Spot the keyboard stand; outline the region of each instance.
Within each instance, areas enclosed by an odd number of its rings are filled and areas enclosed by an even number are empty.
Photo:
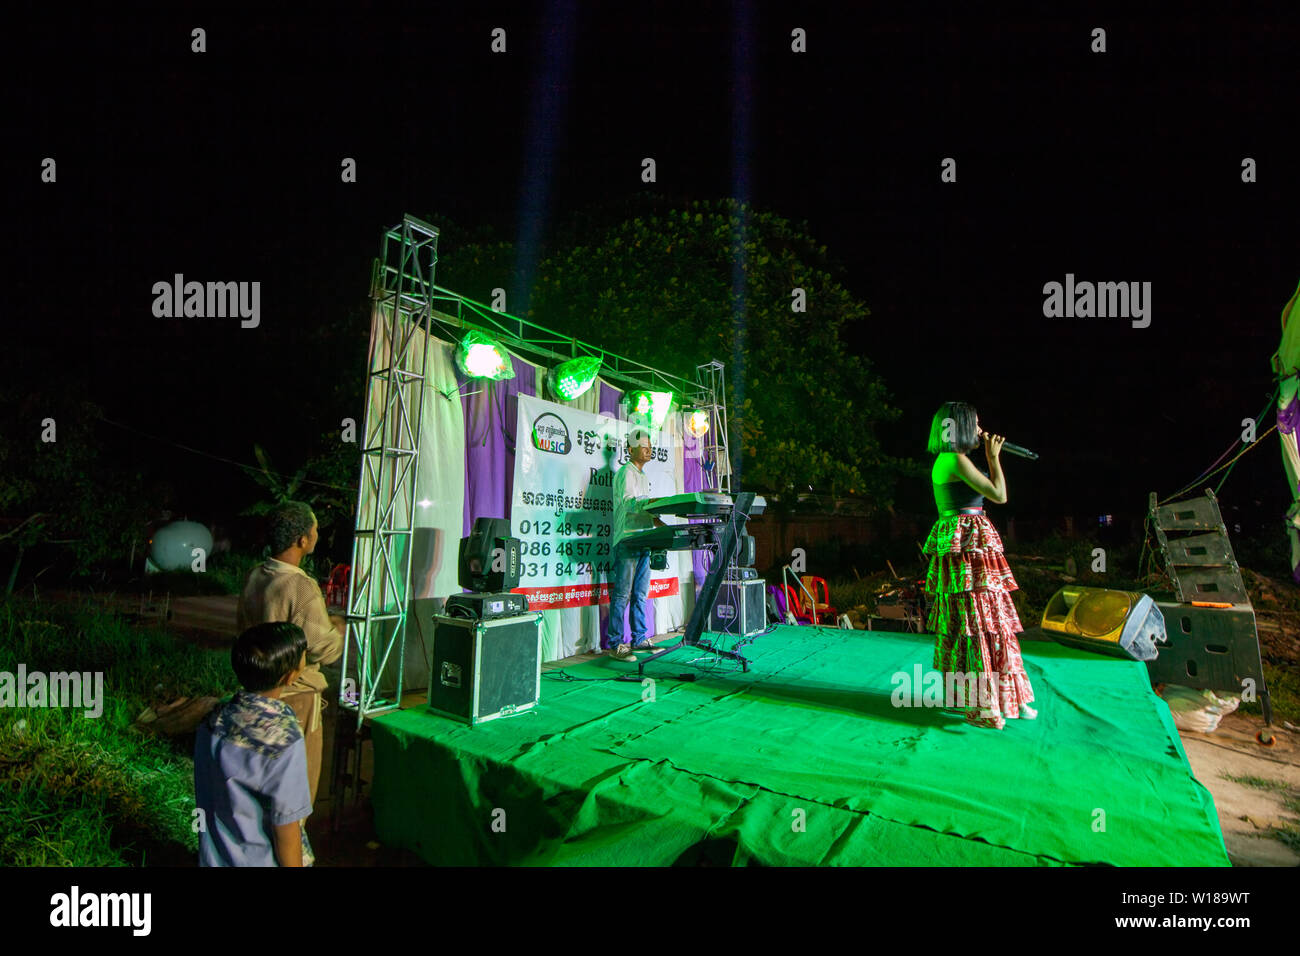
[[[710,610],[716,600],[732,557],[735,553],[739,537],[755,497],[754,492],[741,492],[735,496],[735,504],[723,527],[713,564],[698,595],[683,638],[680,642],[658,651],[638,664],[638,677],[644,677],[644,669],[646,665],[684,647],[702,648],[723,657],[740,662],[744,672],[748,671],[749,661],[738,652],[719,650],[711,643],[700,639]]]

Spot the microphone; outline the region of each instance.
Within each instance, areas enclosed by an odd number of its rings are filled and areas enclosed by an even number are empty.
[[[1038,460],[1039,455],[1023,447],[1004,440],[1001,450],[1010,454],[1030,460]],[[980,428],[977,433],[977,441],[981,441],[990,434]]]
[[[1009,453],[1015,456],[1031,460],[1038,460],[1039,455],[1021,446],[1008,442],[1004,442],[1002,446],[1002,451]]]

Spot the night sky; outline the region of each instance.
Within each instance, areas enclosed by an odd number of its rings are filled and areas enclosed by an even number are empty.
[[[463,3],[236,14],[219,4],[191,13],[83,12],[31,3],[7,25],[6,263],[12,375],[46,383],[80,381],[109,417],[225,457],[249,462],[255,440],[291,458],[307,451],[322,425],[276,419],[276,402],[304,390],[326,394],[338,377],[345,343],[317,341],[321,316],[358,315],[356,366],[364,364],[369,274],[382,232],[408,212],[470,229],[489,224],[506,240],[544,239],[569,209],[650,189],[701,200],[733,196],[800,223],[844,265],[843,281],[874,313],[852,346],[877,364],[905,415],[883,434],[892,453],[922,457],[929,419],[940,400],[961,397],[979,406],[984,424],[1043,454],[1039,463],[1008,462],[1012,514],[1141,513],[1148,492],[1177,490],[1224,451],[1270,398],[1280,311],[1299,281],[1295,138],[1297,31],[1274,6],[1156,20],[1105,13],[921,17],[910,4],[851,13],[801,4],[533,4]],[[241,331],[237,321],[154,318],[151,285],[178,272],[195,279],[261,281],[262,329]],[[1140,330],[1121,318],[1044,318],[1043,283],[1081,280],[1152,283],[1151,326]],[[1272,526],[1289,503],[1275,434],[1235,470],[1222,496]],[[196,513],[239,474],[216,462],[141,444],[139,453],[191,492]],[[246,374],[250,349],[281,355],[279,375]],[[925,483],[899,490],[900,506],[931,508]],[[658,184],[640,183],[643,156],[657,159]],[[358,183],[340,183],[341,158],[357,159]],[[40,183],[43,157],[56,158],[58,183]],[[1090,53],[1092,28],[1106,28],[1107,53]],[[206,28],[207,53],[190,53],[193,27]],[[507,53],[490,52],[492,28],[507,30]],[[942,158],[957,160],[957,183],[940,182]],[[807,30],[807,54],[790,52],[793,28]],[[1258,182],[1242,183],[1242,158],[1256,160]]]

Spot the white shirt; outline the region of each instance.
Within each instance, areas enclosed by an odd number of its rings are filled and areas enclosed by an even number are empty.
[[[613,541],[615,547],[629,533],[654,528],[654,516],[642,510],[650,496],[650,480],[635,464],[628,462],[619,469],[614,480],[612,497],[614,506]]]

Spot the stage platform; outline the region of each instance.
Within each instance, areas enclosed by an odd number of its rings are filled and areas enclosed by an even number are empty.
[[[1152,692],[1145,665],[1037,641],[1021,645],[1040,717],[1010,722],[1003,732],[977,728],[938,708],[893,706],[894,674],[931,673],[932,636],[780,626],[743,648],[752,668],[696,660],[699,651],[680,650],[646,667],[654,685],[603,679],[636,672],[636,666],[602,658],[543,675],[541,705],[530,713],[470,728],[419,707],[384,715],[371,722],[376,759],[373,798],[376,831],[385,844],[411,849],[432,865],[665,865],[708,861],[763,865],[1000,866],[1228,866],[1228,859],[1211,795],[1194,777],[1166,704]]]

